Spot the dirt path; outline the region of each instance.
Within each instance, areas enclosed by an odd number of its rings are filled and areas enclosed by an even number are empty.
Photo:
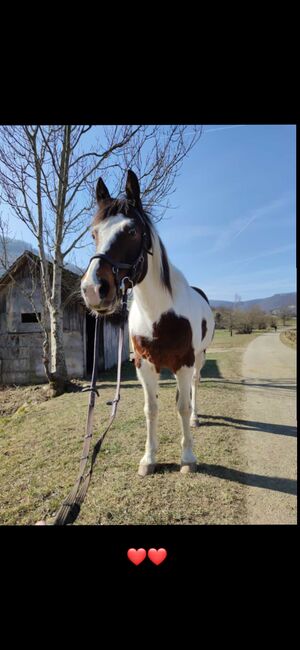
[[[297,524],[296,495],[297,452],[296,445],[296,352],[282,343],[279,338],[279,334],[269,333],[258,337],[250,343],[244,355],[242,369],[246,391],[246,397],[244,415],[245,425],[243,443],[243,452],[245,460],[245,469],[248,476],[246,490],[248,524]]]

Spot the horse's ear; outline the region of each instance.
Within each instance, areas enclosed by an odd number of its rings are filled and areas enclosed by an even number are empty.
[[[97,183],[96,190],[96,198],[98,203],[103,200],[106,199],[111,198],[108,190],[104,182],[101,177],[100,177]]]
[[[140,188],[138,179],[136,175],[132,170],[128,170],[127,176],[126,187],[126,194],[128,199],[134,203],[137,207],[141,205],[140,192]]]

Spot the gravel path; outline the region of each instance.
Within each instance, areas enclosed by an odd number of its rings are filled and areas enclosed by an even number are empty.
[[[271,333],[261,335],[251,342],[244,354],[242,370],[246,392],[243,429],[243,453],[245,460],[246,487],[248,524],[297,524],[296,485],[297,472],[296,383],[296,352],[281,342],[278,334]]]

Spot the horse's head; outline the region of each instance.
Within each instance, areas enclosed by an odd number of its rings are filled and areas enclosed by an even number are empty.
[[[129,169],[126,184],[126,199],[113,199],[102,179],[97,180],[96,195],[98,208],[92,223],[92,233],[96,246],[95,257],[92,257],[88,268],[81,280],[81,290],[83,298],[87,307],[92,310],[103,315],[111,314],[118,308],[120,299],[120,288],[122,284],[129,288],[142,281],[147,272],[147,251],[151,246],[151,227],[148,219],[142,207],[139,183],[135,174]]]

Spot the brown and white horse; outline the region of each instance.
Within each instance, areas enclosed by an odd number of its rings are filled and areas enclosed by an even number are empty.
[[[135,354],[136,371],[144,390],[145,403],[144,410],[147,426],[147,436],[145,453],[140,462],[139,475],[144,476],[155,471],[155,456],[157,448],[157,392],[160,369],[167,368],[175,374],[178,386],[176,399],[182,434],[181,472],[185,473],[196,470],[196,458],[192,449],[193,442],[190,427],[199,426],[197,411],[197,388],[201,369],[205,362],[205,352],[212,339],[214,331],[214,318],[206,296],[200,289],[190,287],[183,274],[169,261],[165,248],[149,215],[142,207],[139,184],[136,175],[129,169],[126,184],[126,199],[112,199],[103,181],[99,179],[96,192],[98,208],[92,223],[92,232],[96,245],[96,255],[91,261],[81,283],[82,294],[87,306],[92,312],[104,315],[115,313],[120,303],[120,285],[133,288],[133,301],[129,316],[129,330]]]

